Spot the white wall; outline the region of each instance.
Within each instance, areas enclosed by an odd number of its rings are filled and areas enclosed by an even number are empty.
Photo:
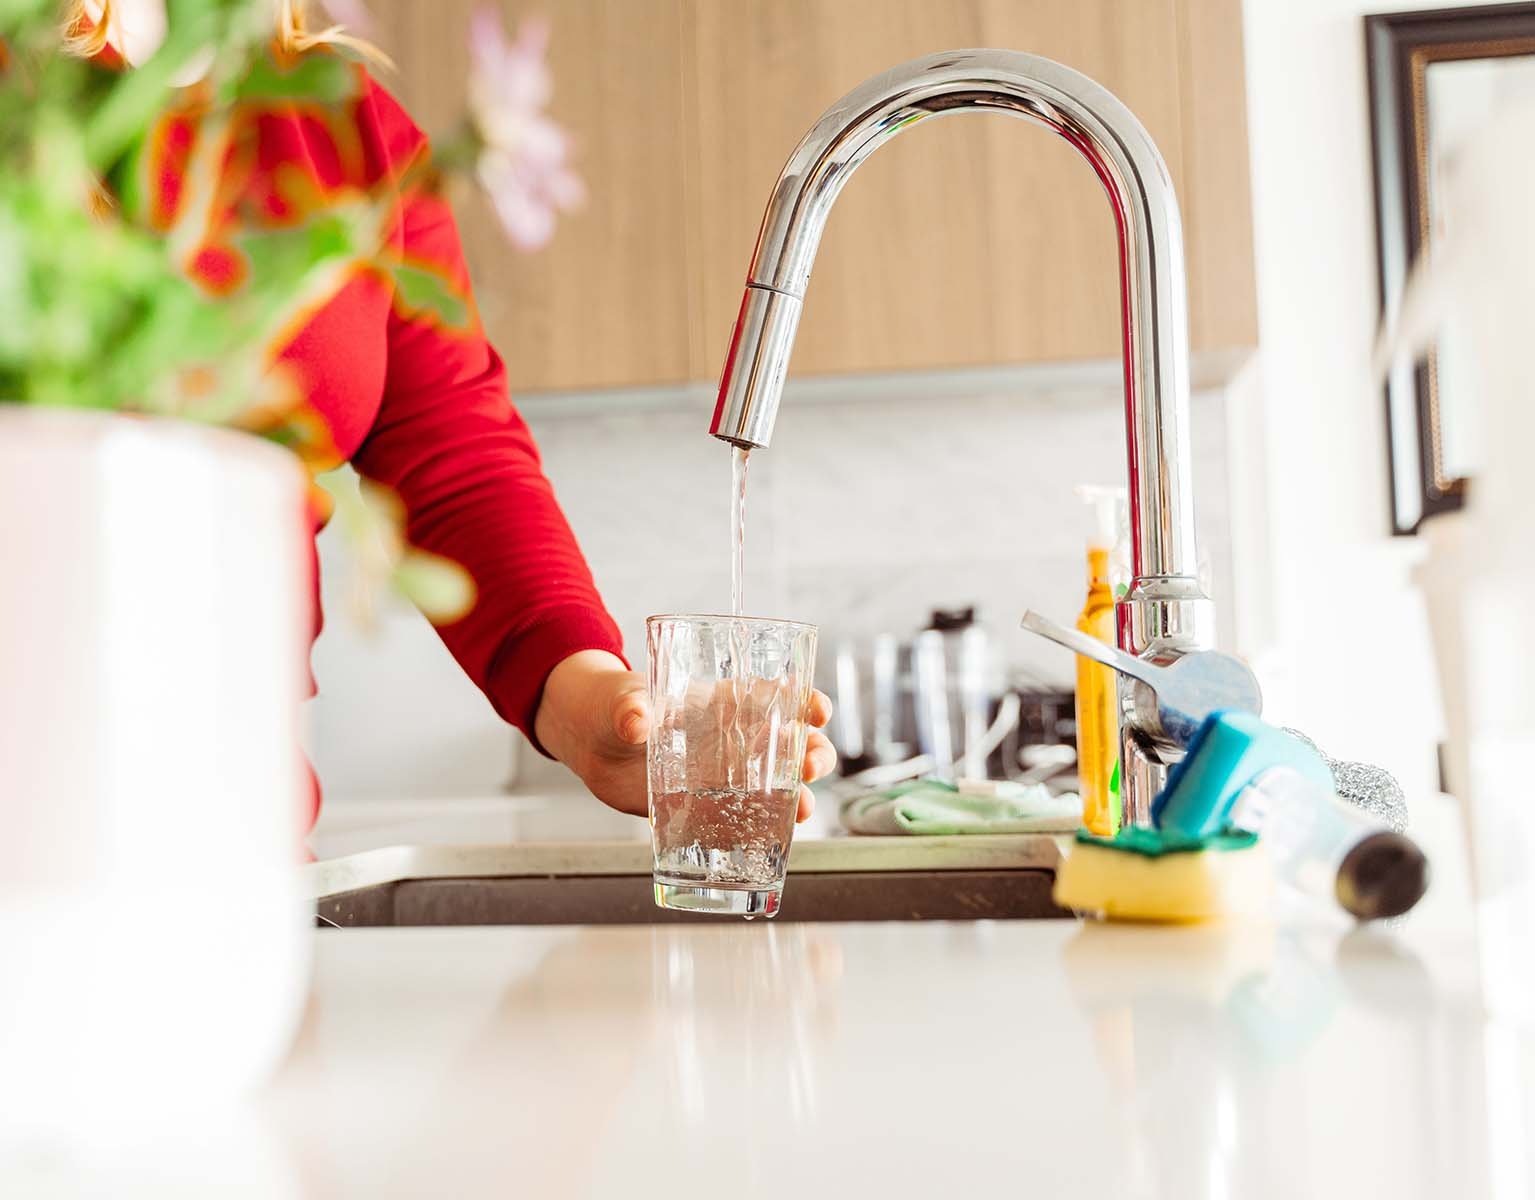
[[[1417,540],[1390,538],[1387,453],[1381,389],[1373,381],[1368,366],[1378,317],[1371,160],[1362,15],[1369,11],[1440,6],[1443,2],[1368,4],[1353,0],[1246,0],[1245,31],[1261,350],[1246,440],[1234,453],[1233,475],[1254,463],[1264,470],[1274,605],[1262,660],[1271,714],[1309,730],[1334,756],[1374,760],[1398,773],[1411,796],[1436,786],[1435,749],[1442,727],[1424,617],[1407,575],[1420,550]]]

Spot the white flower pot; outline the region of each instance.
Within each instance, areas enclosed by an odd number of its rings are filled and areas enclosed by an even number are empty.
[[[289,453],[250,437],[171,421],[0,406],[0,1123],[122,1117],[217,1101],[246,1091],[271,1071],[291,1041],[306,988],[313,919],[299,885],[300,825],[307,789],[298,740],[310,619],[311,565],[303,472]]]

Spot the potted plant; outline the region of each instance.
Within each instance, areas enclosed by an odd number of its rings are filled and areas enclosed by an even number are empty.
[[[327,494],[314,472],[332,461],[322,426],[278,361],[286,339],[362,270],[384,281],[398,300],[448,323],[472,320],[467,304],[429,268],[394,257],[388,232],[402,195],[460,172],[486,182],[510,235],[526,246],[547,237],[553,210],[576,199],[562,140],[545,117],[541,27],[510,43],[488,11],[477,16],[468,112],[436,157],[376,186],[303,187],[281,216],[266,220],[241,203],[240,152],[264,112],[298,106],[309,120],[343,122],[365,77],[356,59],[361,44],[336,35],[324,49],[274,39],[273,0],[168,0],[155,36],[115,63],[92,21],[113,20],[98,1],[66,29],[56,0],[0,0],[0,571],[0,962],[0,1117],[45,1116],[234,1093],[266,1073],[288,1045],[305,988],[311,911],[300,888],[300,819],[311,785],[297,743],[313,620],[312,539],[317,515],[332,506],[355,542],[364,581],[397,586],[439,616],[472,602],[472,589],[455,565],[414,552],[404,541],[397,504],[348,489]],[[187,149],[174,203],[157,196],[145,164],[173,138]]]

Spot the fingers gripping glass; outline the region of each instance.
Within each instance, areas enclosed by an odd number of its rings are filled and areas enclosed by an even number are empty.
[[[651,617],[647,623],[650,702],[654,721],[647,752],[656,902],[660,907],[770,917],[778,910],[797,810],[808,729],[806,713],[811,698],[817,631],[814,626],[770,619],[692,615]]]

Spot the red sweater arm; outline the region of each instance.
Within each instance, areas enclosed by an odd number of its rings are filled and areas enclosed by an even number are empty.
[[[397,298],[389,323],[387,376],[379,417],[352,462],[363,476],[392,488],[405,504],[409,542],[465,566],[477,586],[477,603],[466,616],[437,630],[451,652],[503,717],[533,739],[533,724],[547,674],[565,657],[588,648],[622,654],[621,636],[600,598],[590,572],[544,472],[529,429],[510,403],[504,366],[475,321],[470,331],[447,330],[426,314],[407,312]],[[469,282],[452,213],[440,196],[424,195],[407,199],[402,209],[404,258],[447,275],[472,305]]]

